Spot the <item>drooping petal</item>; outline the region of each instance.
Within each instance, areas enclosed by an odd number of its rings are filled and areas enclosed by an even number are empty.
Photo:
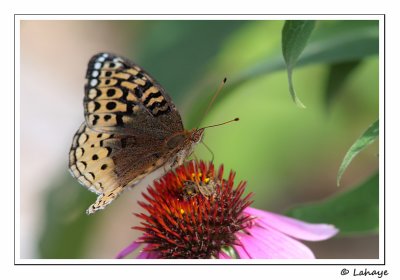
[[[222,251],[220,251],[218,255],[218,258],[221,259],[231,259],[231,257],[227,254]]]
[[[140,253],[137,257],[137,259],[159,259],[160,257],[160,256],[157,252],[151,251],[146,251],[144,248],[144,250],[140,252]]]
[[[306,246],[300,242],[287,236],[284,234],[272,228],[263,228],[256,226],[254,226],[249,230],[250,234],[243,233],[237,234],[237,236],[250,258],[263,259],[311,259],[315,257],[311,250]],[[241,246],[235,245],[235,249]],[[237,253],[241,256],[240,252]]]
[[[237,236],[241,241],[243,246],[237,245],[233,245],[234,248],[240,259],[251,259],[251,257],[249,253],[248,253],[244,244],[246,244],[246,246],[256,247],[256,244],[254,244],[253,245],[252,240],[246,240],[244,239],[252,238],[254,238],[245,234],[244,233],[242,237],[240,234],[237,234]],[[249,249],[251,250],[250,247]],[[253,248],[256,249],[258,248]]]
[[[283,233],[298,239],[310,241],[318,241],[325,240],[330,238],[338,233],[338,229],[332,225],[326,224],[314,224],[301,221],[296,219],[273,213],[249,207],[248,207],[243,211],[246,213],[259,218],[256,221],[260,226],[268,228],[272,228]]]
[[[118,259],[124,258],[126,256],[138,248],[142,243],[140,243],[136,241],[134,241],[128,246],[121,251],[120,251],[116,257]]]

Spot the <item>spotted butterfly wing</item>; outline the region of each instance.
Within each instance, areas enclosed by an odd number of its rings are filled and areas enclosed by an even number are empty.
[[[86,213],[90,214],[102,209],[114,200],[127,186],[131,186],[137,183],[147,175],[159,168],[167,169],[181,163],[186,158],[203,134],[203,130],[185,131],[179,113],[166,92],[150,75],[135,64],[124,58],[107,53],[101,53],[92,57],[89,63],[86,77],[88,82],[85,86],[84,109],[85,121],[74,136],[69,156],[69,168],[72,175],[83,185],[98,195],[96,202],[89,207]]]
[[[134,63],[125,58],[106,53],[102,53],[94,56],[89,62],[86,78],[84,105],[86,124],[91,128],[97,131],[104,132],[113,132],[132,135],[138,131],[146,130],[146,133],[153,133],[159,135],[169,135],[175,132],[184,130],[180,115],[171,99],[163,88],[146,72]]]

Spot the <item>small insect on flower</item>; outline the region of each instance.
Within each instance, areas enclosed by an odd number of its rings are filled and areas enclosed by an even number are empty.
[[[314,258],[313,251],[295,239],[314,241],[325,240],[335,235],[338,231],[334,226],[325,224],[311,224],[280,215],[249,207],[252,202],[252,193],[245,195],[246,182],[241,182],[234,188],[234,181],[235,173],[231,171],[227,179],[223,178],[224,169],[221,165],[217,170],[212,163],[207,164],[203,162],[192,161],[169,172],[159,180],[154,182],[154,186],[148,188],[148,194],[142,194],[146,202],[139,202],[140,206],[148,213],[135,214],[141,219],[141,225],[133,228],[144,234],[119,253],[116,258],[122,258],[141,247],[142,248],[137,258],[150,259],[159,258],[198,259],[221,258],[225,259],[236,258],[256,258],[271,259],[294,258]]]

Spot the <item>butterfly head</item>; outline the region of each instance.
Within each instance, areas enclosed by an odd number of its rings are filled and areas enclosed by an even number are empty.
[[[187,150],[192,150],[194,146],[200,142],[202,138],[204,132],[204,128],[199,128],[201,129],[185,130],[183,131],[175,134],[170,137],[165,141],[166,145],[166,147],[170,150],[180,149]]]
[[[201,129],[194,129],[191,131],[190,132],[190,142],[194,143],[195,144],[199,143],[202,139],[204,132],[204,128],[199,128]]]

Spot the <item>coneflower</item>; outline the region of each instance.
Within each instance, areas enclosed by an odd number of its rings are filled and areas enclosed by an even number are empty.
[[[311,224],[291,218],[250,207],[252,194],[244,195],[246,183],[241,181],[235,188],[234,183],[235,173],[231,171],[227,179],[223,178],[224,169],[221,165],[216,173],[213,163],[207,164],[200,162],[192,161],[164,175],[161,179],[154,182],[154,186],[148,188],[148,194],[142,194],[146,202],[138,202],[147,213],[134,214],[141,219],[141,225],[133,228],[142,231],[143,235],[119,253],[116,258],[122,258],[142,246],[138,258],[151,259],[160,258],[197,259],[220,258],[251,258],[272,259],[295,258],[314,258],[312,251],[296,239],[312,241],[318,241],[327,239],[335,235],[338,231],[334,226],[325,224]]]

